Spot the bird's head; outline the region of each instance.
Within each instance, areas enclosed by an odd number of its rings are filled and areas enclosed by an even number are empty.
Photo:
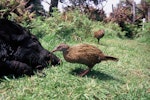
[[[67,44],[63,43],[61,43],[61,44],[57,46],[57,47],[52,50],[52,52],[61,51],[66,51],[69,47]]]

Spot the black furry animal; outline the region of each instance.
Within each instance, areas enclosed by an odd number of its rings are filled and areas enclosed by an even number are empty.
[[[0,19],[0,76],[12,74],[17,75],[25,75],[23,74],[29,75],[33,75],[34,70],[40,70],[47,66],[50,62],[52,65],[56,65],[60,63],[60,59],[52,53],[47,50],[43,48],[41,44],[36,37],[37,36],[32,35],[29,30],[26,29],[12,21],[5,19]]]

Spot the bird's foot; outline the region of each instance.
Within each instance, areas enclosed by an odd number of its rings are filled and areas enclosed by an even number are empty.
[[[90,70],[88,69],[79,74],[80,77],[82,77],[86,75]]]

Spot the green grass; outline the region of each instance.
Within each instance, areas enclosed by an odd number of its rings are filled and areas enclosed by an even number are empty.
[[[118,62],[106,61],[108,62],[102,62],[96,65],[90,73],[84,77],[79,77],[75,75],[75,71],[80,71],[87,68],[86,66],[77,64],[72,64],[65,61],[63,57],[61,52],[54,53],[61,58],[63,62],[60,66],[56,67],[50,67],[50,66],[42,71],[46,73],[46,77],[39,77],[37,74],[31,77],[27,77],[27,76],[15,79],[1,79],[0,86],[0,100],[150,100],[150,45],[133,40],[125,40],[127,39],[122,40],[117,38],[106,38],[104,37],[101,41],[102,45],[98,45],[96,40],[92,38],[81,41],[64,41],[71,45],[82,43],[87,43],[92,44],[96,46],[102,50],[106,54],[120,58]],[[45,49],[51,50],[61,42],[60,40],[55,38],[55,41],[53,35],[45,35],[40,40]]]
[[[23,25],[28,28],[32,27],[31,32],[35,34],[39,39],[44,48],[51,50],[59,44],[64,42],[70,45],[74,45],[80,43],[88,43],[96,46],[104,52],[105,54],[119,58],[119,62],[106,61],[108,62],[102,62],[94,67],[91,72],[84,77],[79,77],[75,73],[83,70],[87,68],[85,65],[68,63],[64,59],[61,52],[54,53],[59,57],[60,57],[63,63],[59,66],[55,67],[50,66],[42,71],[46,74],[46,77],[41,77],[36,74],[31,77],[27,77],[13,78],[5,77],[5,79],[0,79],[0,100],[150,100],[150,51],[149,25],[145,25],[148,27],[143,31],[139,31],[142,33],[139,33],[141,37],[135,40],[124,39],[124,35],[125,33],[121,31],[117,24],[111,23],[105,23],[93,21],[89,20],[86,16],[81,16],[81,14],[77,12],[72,12],[68,14],[74,18],[68,21],[62,21],[60,13],[54,13],[53,17],[45,19],[36,18],[31,24],[27,25]],[[102,45],[97,44],[97,40],[93,38],[92,33],[99,29],[105,29],[106,32],[104,37],[100,41]],[[119,34],[121,38],[116,37]]]

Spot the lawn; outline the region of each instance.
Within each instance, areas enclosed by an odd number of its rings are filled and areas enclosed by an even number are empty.
[[[27,76],[18,78],[12,78],[6,77],[0,81],[0,100],[150,100],[150,45],[133,40],[126,39],[112,38],[106,38],[104,37],[101,42],[101,45],[97,44],[96,40],[92,38],[81,41],[69,41],[65,43],[72,45],[80,43],[88,43],[96,46],[101,49],[105,54],[120,58],[118,62],[114,62],[110,61],[102,62],[94,67],[91,72],[84,77],[80,77],[76,75],[76,72],[81,71],[87,68],[85,65],[76,64],[72,64],[65,61],[63,57],[61,52],[54,53],[61,58],[63,63],[59,66],[55,67],[50,66],[42,71],[47,75],[42,77],[36,74],[30,77]],[[61,42],[59,39],[54,41],[50,41],[53,36],[47,35],[40,39],[41,43],[46,49],[51,50]]]

